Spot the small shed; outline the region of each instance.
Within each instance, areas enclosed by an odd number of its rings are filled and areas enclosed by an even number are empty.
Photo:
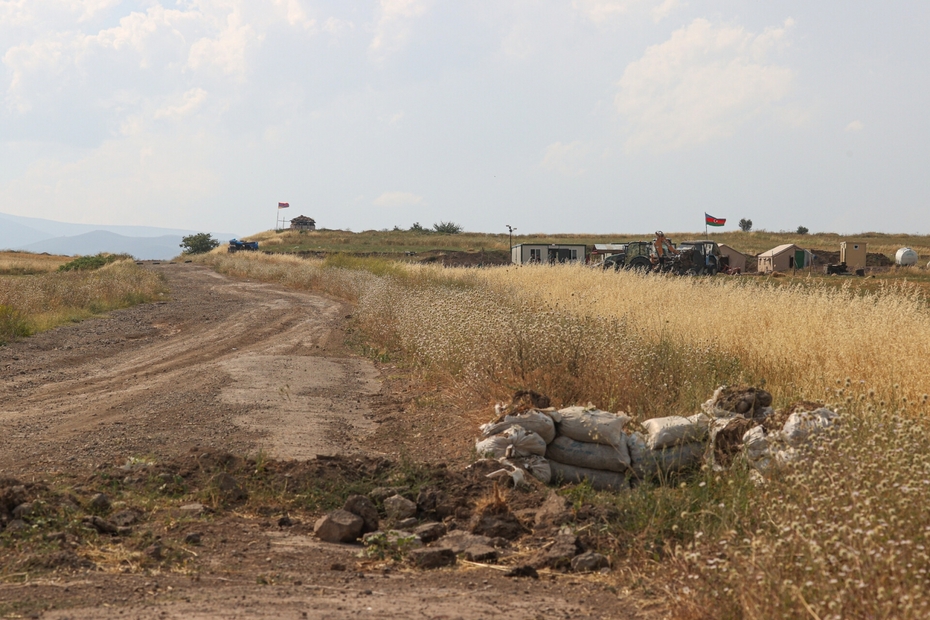
[[[846,264],[848,270],[855,270],[865,268],[867,260],[867,244],[865,243],[844,241],[840,243],[840,262]]]
[[[721,257],[726,261],[721,260],[722,265],[725,261],[726,266],[732,269],[738,269],[740,273],[746,273],[747,255],[744,254],[725,244],[719,244],[718,246]]]
[[[792,244],[783,244],[758,255],[758,265],[757,270],[761,273],[769,273],[775,271],[787,271],[793,269],[798,269],[813,265],[813,254],[809,251]]]
[[[586,246],[582,244],[519,244],[511,248],[512,264],[585,262],[586,258]]]
[[[301,231],[311,231],[315,230],[315,219],[301,215],[290,220],[290,229]]]

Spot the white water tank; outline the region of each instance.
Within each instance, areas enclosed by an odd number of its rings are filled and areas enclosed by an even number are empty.
[[[916,265],[918,258],[918,254],[913,249],[905,247],[906,248],[901,248],[896,252],[895,259],[895,264],[901,266],[907,266]]]

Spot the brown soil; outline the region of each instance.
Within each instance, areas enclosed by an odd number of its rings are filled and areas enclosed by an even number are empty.
[[[663,609],[622,589],[613,574],[585,576],[542,569],[539,579],[507,577],[506,569],[533,563],[546,539],[544,527],[509,545],[497,567],[460,561],[456,567],[422,572],[392,559],[360,557],[361,545],[324,544],[312,535],[312,522],[350,493],[366,493],[376,486],[399,486],[421,505],[421,519],[444,519],[449,528],[467,528],[476,506],[487,500],[492,489],[481,468],[465,469],[461,438],[477,434],[467,417],[443,415],[415,403],[431,398],[390,365],[379,368],[345,350],[345,326],[351,309],[340,302],[271,285],[228,279],[198,265],[161,263],[146,266],[165,275],[172,301],[140,306],[47,332],[0,349],[0,616],[56,618],[219,618],[258,617],[488,618],[497,617],[571,618],[658,617]],[[529,531],[547,489],[534,486],[505,496],[510,509]],[[98,530],[100,521],[115,522],[131,513],[130,523],[116,534]],[[19,519],[11,511],[25,499],[32,508]],[[91,502],[102,491],[113,505],[93,508]]]

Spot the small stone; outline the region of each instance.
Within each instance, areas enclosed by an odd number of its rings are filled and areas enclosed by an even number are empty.
[[[423,548],[421,549],[414,549],[407,554],[408,561],[416,567],[423,569],[433,569],[447,566],[454,565],[456,561],[456,555],[451,549],[445,548]]]
[[[277,525],[280,527],[291,527],[294,523],[289,516],[285,514],[277,520]]]
[[[412,531],[425,543],[433,542],[446,534],[447,530],[446,525],[436,522],[423,524]]]
[[[202,537],[202,533],[198,532],[190,532],[185,535],[184,542],[187,544],[197,545],[201,543]]]
[[[524,565],[515,567],[506,573],[505,576],[510,577],[529,577],[535,579],[539,579],[538,571],[533,567],[529,565]]]
[[[496,562],[499,556],[499,554],[497,550],[491,547],[483,545],[475,545],[466,549],[464,553],[465,559],[473,562],[490,563]]]
[[[451,549],[455,554],[463,553],[467,549],[473,546],[478,545],[491,546],[491,538],[484,536],[474,535],[462,530],[456,530],[440,538],[435,544],[436,547]]]
[[[188,516],[199,516],[205,512],[205,508],[203,504],[199,503],[191,503],[193,504],[182,505],[179,509],[183,515]]]
[[[94,494],[89,501],[89,508],[98,512],[105,512],[109,510],[111,505],[109,497],[103,493]]]
[[[20,504],[13,509],[12,513],[13,519],[24,519],[28,517],[33,515],[34,511],[34,507],[33,503],[29,502],[24,503]]]
[[[163,559],[163,547],[160,543],[156,542],[148,547],[144,550],[145,555],[155,560],[159,561]]]
[[[341,563],[335,562],[337,563],[332,563],[330,566],[330,570],[335,571],[345,571],[346,569],[346,565]]]
[[[555,541],[553,545],[549,550],[546,557],[546,563],[553,568],[569,568],[572,560],[580,551],[577,536],[570,534],[560,534],[555,537]]]
[[[118,527],[111,522],[96,515],[84,517],[82,520],[85,524],[89,525],[95,529],[100,533],[107,534],[118,534]]]
[[[610,563],[608,558],[601,554],[593,552],[586,552],[576,556],[571,561],[571,569],[575,572],[594,572],[609,566]]]
[[[563,497],[553,492],[546,499],[536,512],[535,517],[535,523],[537,527],[560,526],[571,521],[573,517],[571,512],[568,508],[568,501]]]
[[[128,526],[117,526],[116,531],[117,536],[128,536],[132,534],[132,528]]]
[[[15,532],[22,531],[28,529],[26,522],[20,519],[13,519],[6,524],[4,531],[9,532]]]
[[[470,527],[471,533],[487,536],[493,538],[499,537],[511,540],[515,540],[525,533],[525,529],[516,516],[512,512],[508,512],[501,514],[476,514],[473,518]]]
[[[370,492],[368,496],[374,503],[379,504],[383,503],[386,499],[395,495],[401,495],[410,491],[409,487],[377,487]]]
[[[364,523],[363,518],[344,510],[337,510],[320,518],[314,526],[314,533],[322,540],[335,543],[352,542],[358,539],[361,534]]]
[[[384,500],[384,507],[388,518],[394,521],[398,521],[415,516],[417,507],[415,503],[407,499],[400,495],[394,495]]]
[[[112,514],[109,519],[118,526],[130,526],[139,522],[140,515],[137,511],[130,509],[124,509]]]
[[[406,519],[401,520],[396,523],[396,528],[403,530],[414,529],[418,525],[419,521],[414,517],[411,517]]]
[[[361,495],[350,495],[344,504],[343,509],[356,515],[362,518],[364,523],[363,528],[363,533],[377,531],[379,527],[379,517],[377,509],[374,504],[368,497]]]

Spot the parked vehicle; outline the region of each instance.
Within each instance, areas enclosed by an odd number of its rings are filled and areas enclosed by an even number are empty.
[[[257,241],[248,242],[235,239],[229,240],[228,253],[234,253],[238,251],[256,251],[259,249],[259,245]]]
[[[698,240],[694,241],[685,241],[678,245],[680,270],[684,273],[689,273],[693,275],[714,275],[721,271],[721,254],[717,243],[709,240]]]

